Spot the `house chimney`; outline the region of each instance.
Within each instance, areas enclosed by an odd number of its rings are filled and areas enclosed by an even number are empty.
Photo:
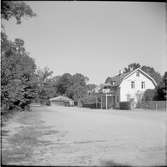
[[[120,68],[119,73],[120,76],[123,72]]]

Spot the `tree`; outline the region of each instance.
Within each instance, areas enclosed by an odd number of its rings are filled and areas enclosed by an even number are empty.
[[[147,89],[144,93],[142,99],[142,101],[150,101],[154,100],[155,95],[156,91],[155,89]]]
[[[57,93],[63,95],[64,93],[65,95],[67,90],[72,84],[72,75],[68,73],[66,73],[62,75],[59,79],[56,86],[57,88]]]
[[[141,65],[138,63],[132,63],[128,65],[129,66],[124,68],[124,73],[126,73],[136,69],[140,67]]]
[[[77,83],[75,83],[70,87],[69,87],[66,93],[68,97],[72,98],[74,101],[74,102],[78,103],[78,100],[83,97],[87,95],[87,91],[86,86],[83,86]]]
[[[149,75],[156,81],[157,85],[161,82],[162,78],[159,72],[155,71],[156,70],[152,67],[146,66],[145,65],[140,68]]]
[[[17,24],[21,24],[21,18],[24,17],[32,17],[36,16],[36,13],[34,13],[30,6],[23,2],[6,1],[5,1],[2,1],[1,4],[2,8],[1,9],[1,15],[2,19],[4,19],[8,21],[9,19],[14,18],[16,19],[17,23]]]
[[[52,72],[49,68],[45,67],[44,69],[38,69],[36,73],[38,80],[38,100],[42,103],[47,103],[49,98],[51,98],[51,97],[55,96],[56,92],[55,83],[56,82],[54,77],[52,77],[53,71]]]
[[[35,72],[36,66],[34,61],[29,55],[26,51],[24,47],[24,41],[20,39],[15,39],[15,42],[8,40],[3,24],[1,24],[2,29],[1,34],[1,53],[2,51],[1,58],[1,101],[2,109],[10,109],[18,107],[24,109],[31,101],[36,95],[36,79]],[[26,16],[27,17],[32,17],[36,15],[29,6],[22,2],[2,1],[1,6],[2,4],[1,13],[2,20],[7,20],[7,21],[12,18],[16,18],[17,24],[21,24],[21,18]]]
[[[105,81],[105,83],[111,83],[112,79],[111,77],[107,77]]]
[[[39,85],[40,83],[42,87],[42,84],[48,81],[52,75],[53,73],[53,71],[49,71],[51,70],[47,67],[44,67],[44,69],[39,69],[37,70],[37,74],[39,82]]]
[[[56,84],[57,90],[57,94],[64,95],[68,96],[68,97],[73,99],[76,102],[78,102],[78,99],[86,95],[87,93],[87,84],[88,78],[83,75],[79,73],[77,73],[73,75],[69,74],[70,73],[66,73],[64,74],[60,77],[59,77],[57,82]]]
[[[23,108],[28,104],[30,103],[31,99],[35,97],[36,95],[35,86],[36,88],[35,72],[36,66],[34,60],[30,57],[28,55],[25,50],[23,45],[20,45],[15,42],[10,41],[6,38],[4,38],[2,43],[3,53],[2,51],[1,64],[1,99],[3,107],[10,109],[12,105],[12,107],[17,106]]]
[[[94,84],[87,84],[87,90],[89,91],[93,91],[96,87],[98,85]]]
[[[158,86],[156,90],[155,99],[156,100],[167,100],[167,72],[165,72],[161,81]]]
[[[67,89],[66,93],[68,97],[72,98],[74,101],[78,103],[78,100],[86,95],[87,95],[87,86],[86,84],[89,79],[83,75],[79,73],[77,73],[73,75],[72,78],[72,82],[71,86]]]

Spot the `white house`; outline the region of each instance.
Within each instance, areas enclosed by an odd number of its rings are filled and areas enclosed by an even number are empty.
[[[127,73],[120,73],[117,75],[111,78],[111,83],[110,81],[111,86],[110,89],[112,93],[112,100],[113,106],[118,107],[120,102],[131,101],[132,101],[136,104],[140,101],[145,90],[149,89],[153,89],[155,88],[157,84],[154,79],[145,72],[140,68],[138,68],[134,70]]]

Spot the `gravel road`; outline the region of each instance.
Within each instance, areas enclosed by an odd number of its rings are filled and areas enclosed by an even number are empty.
[[[68,166],[83,165],[97,165],[101,166],[110,165],[114,165],[151,166],[167,165],[166,161],[167,151],[166,136],[167,138],[167,112],[154,112],[138,110],[134,111],[106,110],[100,110],[72,107],[51,106],[49,107],[33,107],[31,112],[18,112],[9,120],[5,124],[2,128],[2,160],[3,164],[8,165],[58,165]]]

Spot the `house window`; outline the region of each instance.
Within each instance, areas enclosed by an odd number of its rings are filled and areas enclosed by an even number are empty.
[[[138,76],[139,78],[140,74],[139,71],[137,71],[136,76]]]
[[[141,88],[144,89],[145,87],[145,82],[143,82],[145,81],[141,82]]]
[[[135,88],[135,82],[133,81],[131,81],[131,88]]]

